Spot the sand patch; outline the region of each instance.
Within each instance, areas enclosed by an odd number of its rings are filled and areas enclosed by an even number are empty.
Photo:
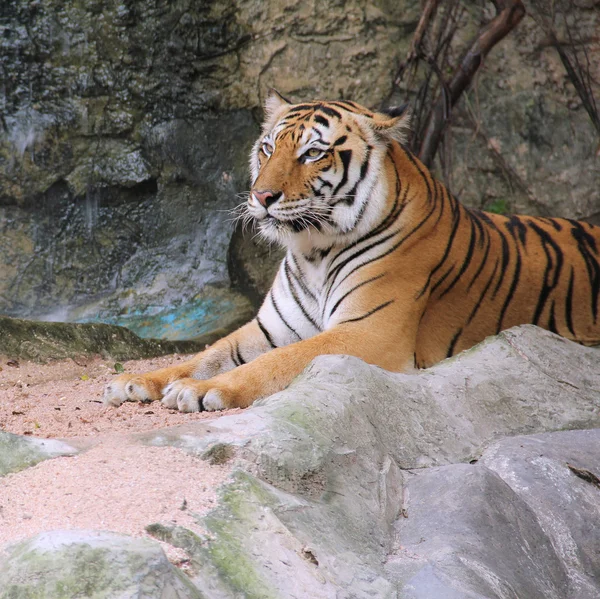
[[[90,529],[107,530],[146,537],[144,527],[151,523],[176,524],[202,534],[196,518],[215,505],[215,488],[225,480],[231,469],[226,465],[213,465],[173,447],[147,447],[138,443],[132,434],[196,421],[218,419],[222,413],[183,414],[165,408],[158,402],[147,404],[127,402],[118,408],[104,406],[102,402],[103,387],[117,374],[114,363],[99,359],[69,360],[43,365],[27,362],[17,363],[0,357],[0,429],[17,434],[47,438],[60,438],[88,448],[78,455],[47,460],[35,466],[0,479],[0,545],[25,538],[43,531],[59,529]],[[123,363],[126,372],[144,372],[174,363],[186,357],[177,355]],[[185,554],[163,543],[173,563],[185,563]]]

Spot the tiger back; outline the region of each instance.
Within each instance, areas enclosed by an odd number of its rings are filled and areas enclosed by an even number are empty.
[[[599,344],[600,228],[579,221],[522,216],[503,216],[470,209],[460,204],[404,146],[409,114],[376,113],[349,101],[291,104],[275,92],[267,99],[265,124],[251,154],[252,186],[245,209],[263,237],[288,248],[275,280],[256,318],[186,364],[136,377],[126,375],[104,395],[111,404],[127,399],[157,399],[185,411],[249,405],[256,399],[284,388],[316,355],[338,353],[353,355],[394,372],[427,367],[511,326],[532,323],[580,343]]]

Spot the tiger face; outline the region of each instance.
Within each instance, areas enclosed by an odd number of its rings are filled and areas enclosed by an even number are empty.
[[[408,114],[392,115],[371,112],[352,102],[315,102],[292,105],[276,92],[272,92],[265,105],[266,118],[261,135],[255,144],[251,156],[252,187],[247,204],[248,214],[256,221],[260,234],[269,240],[288,246],[330,247],[334,242],[348,242],[369,229],[380,213],[387,194],[386,178],[380,176],[387,147],[392,139],[403,142],[408,123]]]

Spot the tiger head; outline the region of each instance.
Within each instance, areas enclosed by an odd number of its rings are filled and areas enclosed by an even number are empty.
[[[261,135],[253,147],[250,162],[252,177],[252,185],[247,204],[248,215],[256,221],[261,236],[284,245],[324,248],[343,241],[350,242],[366,232],[381,216],[387,197],[386,177],[381,176],[387,147],[393,140],[404,143],[409,121],[408,111],[393,108],[389,114],[373,112],[353,102],[341,101],[292,104],[273,90],[265,103],[265,120]]]

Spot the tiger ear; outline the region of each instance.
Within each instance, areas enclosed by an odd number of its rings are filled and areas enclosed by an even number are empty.
[[[283,108],[292,104],[276,90],[270,87],[264,106],[265,116],[267,120],[278,111]]]
[[[402,144],[407,142],[410,131],[411,111],[407,104],[397,107],[392,107],[381,112],[374,113],[372,118],[374,131],[381,137],[396,141]]]

